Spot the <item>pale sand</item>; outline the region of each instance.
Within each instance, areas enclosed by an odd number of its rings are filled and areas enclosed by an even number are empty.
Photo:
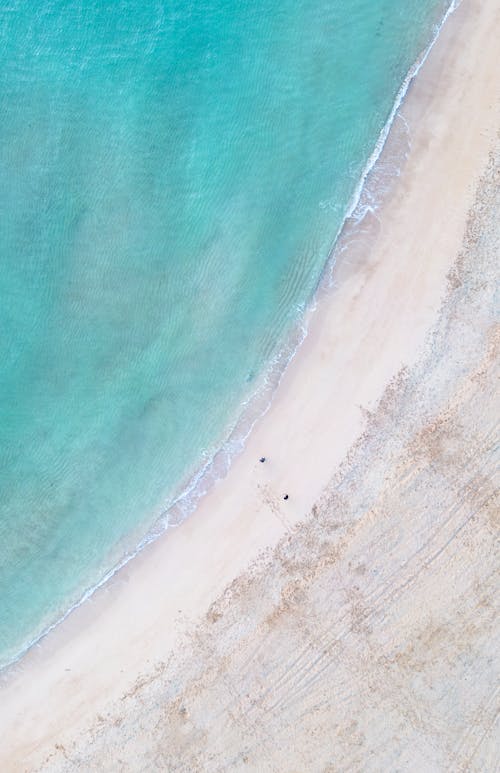
[[[494,0],[466,0],[449,21],[401,109],[410,127],[411,152],[368,243],[346,251],[336,273],[336,289],[322,297],[307,339],[285,375],[271,407],[224,480],[214,488],[187,522],[147,549],[8,674],[0,696],[0,770],[234,770],[494,770],[492,726],[496,710],[493,613],[493,492],[494,388],[491,290],[495,269],[491,170],[479,188],[500,116],[495,85],[499,15]],[[451,288],[446,277],[461,251],[468,214],[476,199],[474,214]],[[404,367],[407,377],[385,389]]]

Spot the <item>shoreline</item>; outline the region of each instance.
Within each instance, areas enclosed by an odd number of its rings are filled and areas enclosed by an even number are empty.
[[[147,546],[88,601],[77,609],[34,650],[29,650],[4,679],[0,719],[12,746],[1,750],[11,771],[43,759],[49,746],[85,727],[104,701],[124,693],[137,676],[174,649],[179,638],[263,549],[269,551],[285,533],[295,534],[298,523],[305,518],[365,424],[367,412],[373,410],[390,380],[414,361],[439,309],[447,274],[459,249],[466,215],[492,139],[494,108],[476,102],[487,86],[470,83],[481,75],[470,70],[486,46],[486,20],[478,18],[482,3],[464,1],[447,24],[410,90],[402,109],[412,131],[412,149],[404,171],[379,214],[381,223],[366,261],[367,244],[343,253],[334,271],[336,287],[321,293],[307,339],[287,368],[265,418],[258,420],[244,450],[234,460],[227,477],[215,484],[183,526]],[[427,246],[437,244],[438,260],[426,259],[410,278],[411,259],[419,255],[416,241],[408,247],[395,238],[408,230],[400,209],[409,214],[402,199],[413,197],[425,211],[413,210],[414,239],[427,235]],[[447,178],[457,152],[467,156],[456,180],[457,196],[449,196]],[[429,224],[429,194],[441,208],[447,195],[446,223]],[[436,71],[445,82],[445,126],[433,88]],[[332,428],[334,443],[317,443],[327,416]],[[176,587],[170,598],[148,598],[159,582],[161,588]],[[469,136],[447,138],[451,119],[465,132],[470,123]],[[379,344],[377,362],[366,371],[366,354]],[[463,47],[467,26],[475,27],[476,36],[465,53]],[[433,183],[422,179],[421,164],[428,170],[438,166]],[[463,104],[455,105],[449,89],[462,87]],[[469,82],[469,91],[450,67],[449,57]],[[394,244],[408,252],[403,266],[394,254]],[[378,299],[382,313],[366,306],[366,297]],[[474,103],[485,111],[482,116],[467,117]],[[482,54],[482,62],[492,84],[495,77]],[[350,322],[358,337],[345,335],[345,325]],[[28,684],[35,678],[43,698]],[[495,20],[494,4],[489,3],[490,22]],[[291,493],[285,509],[282,500],[283,492]],[[332,390],[337,404],[328,411]],[[269,458],[264,466],[257,462],[261,454]],[[202,575],[204,587],[193,587]],[[378,325],[375,338],[370,331],[374,324]]]
[[[308,328],[320,297],[331,280],[337,258],[337,254],[342,248],[342,238],[354,219],[354,230],[365,219],[364,213],[358,223],[356,214],[368,183],[384,151],[400,109],[414,80],[430,54],[450,16],[455,12],[463,0],[451,0],[441,20],[436,26],[430,41],[409,69],[396,95],[392,108],[363,170],[347,208],[341,225],[333,241],[333,247],[320,276],[316,289],[290,332],[259,378],[259,387],[242,402],[243,408],[219,448],[180,489],[180,493],[174,496],[171,504],[160,512],[152,527],[134,549],[129,551],[92,586],[83,591],[80,598],[69,607],[39,634],[29,641],[19,653],[0,665],[0,684],[4,675],[27,655],[31,648],[37,646],[72,615],[79,607],[87,602],[131,561],[135,559],[143,550],[160,538],[171,528],[176,528],[195,511],[203,497],[228,474],[235,457],[242,453],[255,424],[261,421],[267,413],[286,370],[299,351],[308,335]],[[219,459],[229,458],[222,462],[223,472],[211,474],[217,468]],[[387,195],[385,191],[376,202],[376,208],[382,206]],[[276,373],[273,368],[276,362],[281,362]],[[180,509],[180,516],[175,519],[175,513]],[[188,500],[187,508],[183,507],[184,500]],[[238,450],[227,450],[236,445]],[[240,436],[241,426],[246,429]],[[252,409],[258,404],[257,412]]]

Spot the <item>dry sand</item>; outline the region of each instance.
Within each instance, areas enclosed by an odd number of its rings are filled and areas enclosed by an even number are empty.
[[[258,425],[224,481],[215,486],[189,520],[147,549],[4,676],[0,697],[0,770],[169,771],[495,771],[494,726],[499,701],[494,656],[500,637],[495,622],[495,387],[498,339],[493,292],[498,251],[498,167],[493,156],[499,113],[495,87],[499,14],[495,0],[465,0],[449,21],[400,110],[409,128],[410,152],[379,214],[342,254],[332,290],[323,293],[306,341],[282,380],[270,410]]]

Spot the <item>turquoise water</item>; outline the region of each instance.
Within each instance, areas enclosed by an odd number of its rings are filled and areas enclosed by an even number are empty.
[[[112,3],[93,0],[12,0],[0,9],[0,349],[0,664],[10,661],[146,535],[161,511],[226,436],[227,429],[313,293],[350,200],[408,68],[429,40],[443,7],[438,0],[404,3],[394,0],[256,0],[252,4],[235,0],[118,0]]]

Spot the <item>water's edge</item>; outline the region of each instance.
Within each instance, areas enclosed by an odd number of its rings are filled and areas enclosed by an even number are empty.
[[[129,551],[94,585],[84,591],[78,601],[71,605],[62,615],[24,646],[18,654],[0,666],[0,674],[15,665],[32,647],[40,642],[146,547],[170,528],[180,525],[196,508],[201,499],[215,484],[226,476],[235,457],[242,452],[256,422],[265,416],[271,406],[274,395],[289,364],[294,358],[307,336],[310,320],[317,306],[320,291],[331,286],[333,268],[336,261],[340,238],[351,218],[355,224],[360,224],[367,212],[379,203],[371,190],[367,199],[376,203],[360,206],[370,175],[375,169],[385,147],[399,109],[403,103],[412,82],[420,70],[439,37],[445,23],[460,4],[461,0],[452,0],[441,20],[435,27],[431,40],[408,71],[395,98],[391,111],[360,177],[340,226],[334,237],[331,250],[310,300],[298,309],[299,318],[283,343],[260,376],[258,385],[251,395],[242,402],[238,418],[229,426],[226,439],[216,452],[212,454],[173,500],[171,504],[160,512],[153,526],[133,551]]]

